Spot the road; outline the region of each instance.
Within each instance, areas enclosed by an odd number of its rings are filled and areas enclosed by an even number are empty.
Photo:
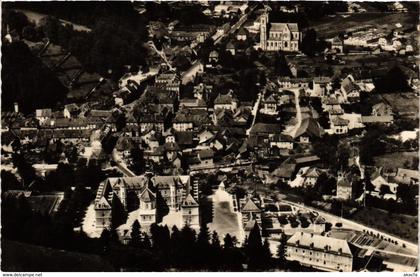
[[[245,23],[248,18],[249,15],[254,11],[257,6],[258,5],[253,5],[248,12],[241,17],[229,30],[217,39],[216,40],[214,43],[214,44],[218,44],[227,36],[235,32]]]
[[[342,223],[342,227],[354,230],[371,232],[379,235],[379,237],[383,236],[385,238],[390,238],[390,239],[398,242],[398,245],[402,245],[405,244],[407,249],[416,253],[418,253],[418,245],[411,242],[387,233],[370,227],[364,225],[350,220],[342,218],[324,211],[308,206],[307,206],[286,200],[281,200],[281,201],[290,205],[297,208],[308,210],[312,212],[316,213],[325,218],[327,222],[329,222],[335,225],[335,223]],[[396,254],[400,253],[393,253]]]
[[[127,177],[134,177],[136,176],[132,171],[128,169],[124,161],[121,160],[118,156],[117,150],[114,149],[112,153],[112,160],[116,163],[116,167]]]
[[[289,89],[294,92],[295,98],[296,118],[297,121],[295,125],[285,129],[284,132],[285,134],[295,138],[296,134],[299,129],[301,125],[302,120],[302,116],[301,111],[299,98],[300,94],[299,89]]]

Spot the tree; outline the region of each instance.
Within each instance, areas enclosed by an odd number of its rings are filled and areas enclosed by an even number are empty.
[[[409,85],[408,86],[407,78],[401,68],[397,66],[396,66],[392,68],[383,76],[375,80],[374,85],[375,83],[375,90],[380,93],[389,93],[402,92],[411,91],[411,89]]]
[[[388,185],[384,185],[384,184],[380,186],[380,195],[385,196],[383,195],[387,194],[391,193],[390,188]]]
[[[100,240],[103,252],[107,252],[109,249],[110,242],[111,238],[111,235],[108,229],[106,227],[102,232],[100,238]]]
[[[111,230],[114,230],[119,226],[125,223],[127,219],[127,213],[125,209],[118,196],[114,193],[113,196],[112,201],[111,220]]]
[[[261,258],[263,262],[264,269],[269,269],[272,265],[272,255],[269,244],[267,237],[264,241],[262,248],[262,256]]]
[[[274,70],[277,75],[284,76],[291,76],[291,73],[288,65],[284,55],[280,53],[279,53],[275,56],[274,63]]]
[[[212,234],[211,244],[212,248],[219,249],[221,248],[219,237],[216,231],[215,230]]]
[[[284,267],[284,263],[286,262],[286,252],[287,240],[287,236],[283,233],[282,232],[280,239],[280,244],[279,244],[277,253],[280,265],[283,265]]]
[[[230,249],[234,247],[233,241],[231,236],[230,234],[226,234],[226,236],[224,238],[224,249]]]
[[[304,35],[302,40],[301,49],[302,52],[311,57],[311,56],[315,56],[314,55],[317,50],[317,35],[315,30],[313,29],[309,29]]]
[[[248,259],[248,266],[250,270],[260,269],[262,265],[262,263],[261,259],[263,255],[263,246],[261,238],[260,230],[258,225],[256,221],[254,225],[254,226],[250,233],[248,238],[248,242],[246,246],[245,252]]]
[[[10,172],[5,170],[1,170],[1,187],[3,192],[9,190],[15,190],[22,189],[21,183],[17,180],[16,176]]]
[[[141,227],[139,221],[136,219],[132,225],[131,236],[131,240],[130,242],[132,246],[139,247],[141,244],[141,238],[140,229]]]
[[[152,245],[151,244],[150,239],[147,233],[144,233],[144,234],[141,245],[143,249],[151,249]]]
[[[402,199],[400,200],[404,203],[411,204],[415,202],[415,196],[416,194],[412,192],[409,185],[405,184],[399,184],[397,188],[397,194],[396,194],[398,199]]]

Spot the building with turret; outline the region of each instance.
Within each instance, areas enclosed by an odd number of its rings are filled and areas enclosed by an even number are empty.
[[[159,214],[158,210],[163,210],[167,209],[171,212],[179,213],[180,217],[179,220],[181,227],[186,224],[194,227],[199,226],[198,186],[196,182],[191,183],[191,179],[189,175],[169,176],[153,176],[153,177],[142,175],[144,176],[126,177],[115,177],[107,179],[99,185],[96,196],[94,208],[95,209],[96,227],[97,232],[101,232],[104,228],[110,228],[111,224],[112,204],[117,196],[125,209],[133,213],[143,228],[147,229],[152,223],[159,223],[158,219],[165,215]]]

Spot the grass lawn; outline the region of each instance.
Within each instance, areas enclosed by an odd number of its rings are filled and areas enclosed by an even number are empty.
[[[394,167],[405,168],[404,164],[406,161],[410,161],[410,165],[414,157],[418,157],[418,152],[394,152],[396,153],[391,153],[375,157],[374,159],[375,163],[376,166],[381,167],[392,165]]]
[[[95,255],[87,254],[76,252],[72,252],[33,245],[14,241],[2,240],[1,245],[2,250],[1,257],[1,270],[6,271],[23,272],[21,271],[38,272],[93,272],[98,271],[103,272],[116,271],[109,263],[99,256]]]
[[[372,227],[408,240],[413,242],[417,242],[418,238],[418,220],[417,216],[413,216],[394,214],[388,214],[388,212],[379,209],[373,208],[367,208],[359,210],[355,213],[351,219],[355,221],[366,225]]]

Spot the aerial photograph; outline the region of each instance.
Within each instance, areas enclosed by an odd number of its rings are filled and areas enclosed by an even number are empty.
[[[275,272],[282,275],[297,272],[406,272],[407,276],[417,276],[418,265],[419,157],[419,39],[419,1],[384,2],[352,1],[189,1],[1,1],[1,269],[3,276],[19,276],[23,272],[42,274],[66,272],[114,272],[115,276],[125,272]]]

